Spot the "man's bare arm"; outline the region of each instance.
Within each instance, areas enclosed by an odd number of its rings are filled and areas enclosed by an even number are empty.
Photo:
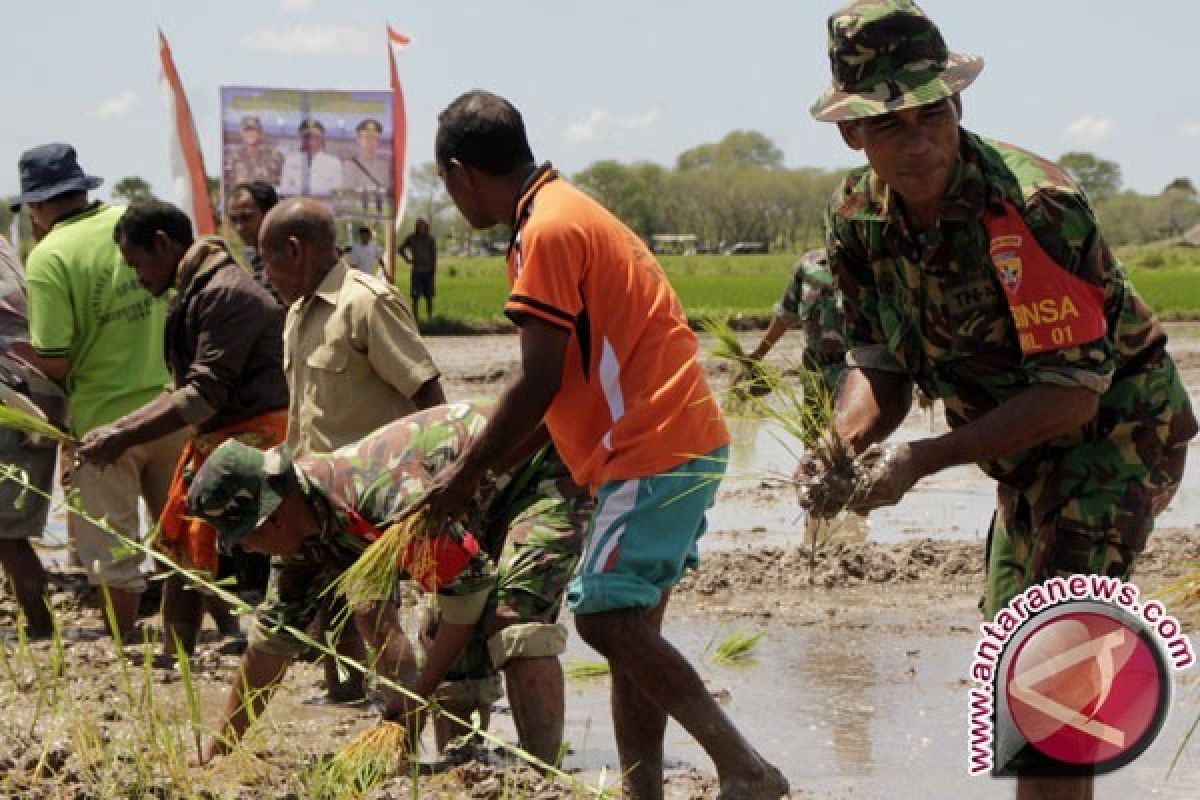
[[[518,377],[503,393],[485,430],[431,486],[424,499],[413,507],[414,512],[424,511],[433,521],[459,517],[466,511],[485,472],[511,466],[511,452],[523,446],[540,425],[561,384],[563,365],[570,334],[568,330],[530,316],[520,326],[521,362]]]
[[[835,430],[853,452],[860,453],[872,444],[883,441],[895,431],[907,416],[912,400],[913,383],[905,374],[872,369],[850,368],[847,373],[836,398],[835,411]]]

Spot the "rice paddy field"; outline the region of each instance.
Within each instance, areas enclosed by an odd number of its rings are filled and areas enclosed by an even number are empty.
[[[674,592],[664,632],[700,671],[708,689],[759,750],[789,777],[793,798],[919,800],[946,797],[1006,800],[1014,793],[1010,782],[966,775],[968,658],[978,639],[984,543],[995,487],[974,467],[959,467],[924,481],[905,500],[810,550],[794,491],[782,478],[795,466],[795,443],[771,419],[730,417],[734,440],[730,466],[701,544],[701,565]],[[539,800],[621,797],[608,696],[611,678],[606,665],[572,631],[565,656],[567,720],[561,776],[544,777],[521,765],[512,748],[516,730],[505,700],[491,717],[492,742],[459,745],[440,756],[432,751],[428,730],[421,754],[397,769],[367,758],[337,770],[351,743],[369,740],[380,716],[371,708],[322,705],[321,668],[297,662],[242,748],[208,766],[195,766],[200,738],[212,735],[252,619],[243,612],[241,637],[225,638],[206,628],[194,658],[184,664],[158,658],[160,631],[153,615],[141,620],[145,640],[117,649],[104,635],[95,593],[63,561],[64,509],[58,508],[39,550],[54,573],[51,601],[61,626],[52,640],[30,643],[16,633],[16,605],[5,587],[0,589],[0,798],[222,798],[287,800],[434,799]],[[1200,691],[1194,669],[1175,675],[1171,712],[1153,746],[1134,763],[1099,780],[1096,797],[1152,796],[1164,800],[1195,800],[1200,791]],[[1184,484],[1162,517],[1134,576],[1139,587],[1162,598],[1190,634],[1200,626],[1200,444],[1192,444]],[[718,315],[769,311],[788,276],[790,257],[663,259],[689,310]],[[477,334],[429,338],[451,399],[493,398],[518,369],[515,336]],[[1200,264],[1173,251],[1125,254],[1134,279],[1152,305],[1190,318],[1200,314]],[[494,325],[506,290],[502,260],[446,260],[440,296],[455,319]],[[667,800],[705,800],[718,796],[712,764],[681,728],[670,726],[666,742]],[[1171,347],[1194,403],[1200,403],[1200,322],[1168,322]],[[716,358],[714,336],[701,334],[710,384],[725,390],[733,374],[728,359]],[[907,440],[945,429],[938,416],[915,409],[897,434]],[[802,336],[783,338],[770,358],[796,364]],[[744,330],[738,347],[751,348],[760,334]]]
[[[731,318],[741,327],[765,323],[784,290],[797,257],[791,254],[729,256],[711,255],[659,257],[689,316],[698,324],[702,319]],[[439,265],[435,322],[429,332],[462,333],[477,330],[501,330],[510,327],[501,310],[508,291],[504,258],[466,258],[444,257]],[[1120,256],[1141,296],[1164,317],[1172,319],[1200,317],[1200,249],[1143,247],[1120,250]],[[407,287],[408,276],[403,270],[399,277],[400,286]]]

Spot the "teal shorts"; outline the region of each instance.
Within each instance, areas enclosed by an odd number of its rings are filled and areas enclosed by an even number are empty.
[[[722,447],[704,456],[698,457],[664,473],[636,479],[606,483],[598,490],[596,507],[587,530],[579,572],[571,582],[567,594],[568,606],[576,615],[630,608],[652,609],[661,602],[663,592],[678,583],[685,571],[698,565],[697,542],[706,530],[706,513],[713,503],[728,460],[728,447]]]

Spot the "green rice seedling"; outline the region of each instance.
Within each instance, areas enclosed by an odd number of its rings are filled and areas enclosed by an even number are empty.
[[[120,710],[128,733],[117,740],[102,733],[94,717],[94,697],[78,699],[59,691],[56,695],[42,677],[48,670],[35,668],[43,696],[56,702],[46,704],[53,714],[52,721],[89,718],[91,722],[78,728],[73,740],[85,743],[87,751],[102,753],[101,758],[86,767],[90,780],[89,796],[108,798],[139,796],[194,796],[196,787],[187,765],[186,752],[191,749],[188,720],[178,711],[159,702],[154,683],[150,642],[145,640],[140,685],[123,650],[117,648],[114,668],[116,692],[106,707]],[[237,612],[246,613],[252,610],[241,598],[204,576],[177,564],[170,557],[143,542],[127,538],[102,519],[87,514],[75,498],[67,496],[65,505],[68,511],[108,532],[114,539],[138,554],[151,556],[165,568],[228,602]],[[583,797],[607,796],[605,789],[589,785],[470,722],[441,710],[437,711],[483,739],[569,786]],[[308,636],[305,631],[288,626],[288,632],[348,668],[372,675],[371,667],[337,653],[333,648]],[[61,507],[57,499],[29,484],[28,479],[0,466],[0,480],[15,480]],[[405,687],[384,675],[375,675],[378,684],[430,705]],[[353,798],[351,787],[320,793],[321,797]],[[227,758],[254,760],[240,747]],[[115,623],[111,602],[105,604],[110,629]],[[419,796],[419,785],[413,772],[413,797]],[[269,778],[266,774],[258,785],[264,788]],[[58,651],[60,664],[64,661],[60,644]]]
[[[385,720],[360,734],[327,762],[328,778],[331,785],[344,787],[357,796],[364,795],[402,769],[407,759],[408,735],[406,728],[401,724]]]
[[[1171,606],[1174,614],[1186,627],[1194,627],[1196,623],[1200,623],[1200,569],[1194,569],[1177,580],[1170,583],[1152,594]],[[1168,771],[1168,777],[1173,773],[1180,759],[1197,733],[1200,729],[1200,713],[1189,727],[1172,758]]]
[[[713,647],[710,641],[711,653],[709,657],[710,661],[715,664],[732,665],[747,665],[754,662],[754,654],[760,642],[765,636],[765,631],[756,631],[740,630],[732,633]]]
[[[189,721],[193,732],[197,761],[201,757],[202,751],[201,723],[199,709],[191,667],[190,659],[181,641],[176,636],[175,641],[176,656],[185,693]]]
[[[590,680],[609,676],[611,672],[610,664],[606,661],[569,660],[564,667],[566,676],[574,680]]]
[[[762,380],[762,364],[746,353],[737,334],[724,319],[706,319],[701,322],[701,328],[713,338],[710,353],[719,360],[729,362],[734,372],[735,379],[722,398],[721,406],[733,415],[748,416],[757,409],[751,399],[771,390]]]
[[[739,367],[749,363],[754,365],[754,391],[741,390],[748,412],[775,425],[785,434],[780,440],[799,463],[802,458],[814,460],[821,473],[821,490],[827,505],[845,507],[869,488],[865,472],[856,464],[853,453],[838,435],[833,425],[835,396],[819,371],[801,368],[786,371],[774,365],[755,362],[746,356],[734,331],[724,322],[713,322],[704,327],[714,338],[712,353],[715,357],[730,361]],[[809,549],[809,582],[813,583],[818,551],[836,534],[840,522],[836,512],[818,518],[810,515],[805,536]],[[808,485],[799,481],[792,475],[774,475],[801,491],[808,491]],[[792,452],[788,439],[799,441],[803,447],[803,453]],[[794,371],[800,376],[798,380],[789,379],[788,374]]]
[[[424,535],[424,521],[416,515],[412,515],[391,526],[363,552],[353,565],[344,572],[335,584],[334,590],[345,597],[349,607],[353,608],[387,599],[392,593],[399,579],[399,562],[409,552],[428,558],[432,558],[432,549],[414,546],[417,538]]]
[[[38,436],[62,443],[74,444],[74,439],[64,432],[43,418],[31,414],[9,405],[0,405],[0,427]]]

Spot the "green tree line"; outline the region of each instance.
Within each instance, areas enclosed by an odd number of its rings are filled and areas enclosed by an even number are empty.
[[[600,160],[570,177],[647,240],[657,234],[693,234],[702,248],[743,241],[764,243],[773,251],[798,252],[821,243],[823,215],[830,196],[845,173],[812,167],[786,168],[782,151],[771,139],[759,132],[736,130],[716,142],[700,144],[680,153],[671,167],[645,161],[628,164],[612,160]],[[1092,202],[1107,240],[1114,246],[1145,244],[1180,236],[1200,223],[1200,196],[1189,177],[1175,178],[1157,194],[1145,195],[1123,188],[1120,165],[1089,152],[1068,152],[1058,162],[1079,182]],[[483,233],[472,231],[449,200],[433,163],[415,165],[408,177],[408,202],[402,231],[410,231],[417,216],[429,219],[435,235],[457,248],[502,250],[509,232],[499,229]],[[128,176],[113,184],[113,201],[126,203],[154,195],[152,187],[139,176]],[[0,230],[7,231],[10,219],[7,203],[0,206]],[[22,235],[22,251],[31,245],[28,235]],[[210,179],[213,193],[218,180]]]
[[[742,241],[765,242],[773,251],[798,252],[822,242],[825,207],[845,172],[809,167],[785,168],[781,151],[767,136],[755,131],[733,131],[717,142],[698,145],[679,154],[673,167],[647,162],[625,163],[601,159],[571,177],[576,184],[589,192],[646,240],[657,234],[694,234],[702,244],[712,247]],[[1200,197],[1190,178],[1178,177],[1157,194],[1147,195],[1123,189],[1120,165],[1090,153],[1068,152],[1058,162],[1083,187],[1093,205],[1108,243],[1113,246],[1147,244],[1182,235],[1200,222]],[[508,232],[473,233],[454,209],[439,180],[434,163],[424,163],[411,171],[405,230],[420,216],[430,220],[435,233],[461,245],[467,242],[503,244]]]

